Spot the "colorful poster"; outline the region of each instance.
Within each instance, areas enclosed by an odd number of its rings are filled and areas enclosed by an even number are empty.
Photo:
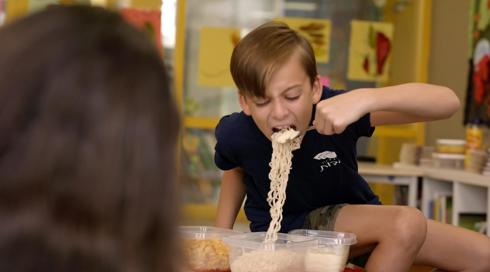
[[[284,17],[282,18],[278,18],[275,20],[283,22],[287,24],[293,29],[297,31],[305,37],[309,41],[312,46],[315,53],[315,56],[318,63],[328,63],[329,59],[330,47],[330,42],[331,24],[330,20],[323,19],[301,18]]]
[[[469,28],[470,37],[469,35],[469,75],[467,85],[467,93],[464,119],[464,123],[474,123],[483,124],[490,127],[490,1],[486,0],[472,0]]]
[[[389,61],[391,54],[393,33],[394,29],[391,23],[352,20],[351,23],[351,31],[349,51],[348,72],[347,76],[349,80],[384,82],[388,80],[389,70]]]
[[[236,28],[227,28],[205,27],[200,30],[200,35],[198,73],[198,85],[212,87],[233,87],[235,86],[229,70],[230,60],[233,49],[240,39],[240,30]]]
[[[149,35],[149,36],[155,43],[158,49],[162,49],[161,26],[161,12],[157,10],[147,10],[131,8],[123,8],[120,12],[125,19],[129,22],[142,30]]]

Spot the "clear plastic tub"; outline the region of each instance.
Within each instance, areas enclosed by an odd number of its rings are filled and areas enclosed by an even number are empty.
[[[463,169],[464,165],[465,155],[461,154],[436,153],[433,153],[434,167],[440,168],[451,169]]]
[[[230,248],[223,242],[223,238],[232,235],[241,234],[242,232],[232,230],[206,226],[180,226],[180,232],[184,241],[184,249],[188,263],[190,266],[191,271],[200,272],[230,272],[229,257]]]
[[[350,248],[350,246],[357,242],[356,235],[352,233],[350,233],[303,229],[290,231],[291,234],[302,235],[308,237],[315,237],[318,241],[318,246],[314,248],[310,248],[307,252],[305,258],[305,272],[336,272],[343,271],[348,259]]]
[[[314,248],[318,246],[317,240],[310,237],[295,235],[279,233],[277,241],[273,243],[265,243],[266,232],[256,232],[226,237],[223,240],[231,247],[230,258],[230,267],[233,272],[304,272],[304,266],[305,254],[309,248]]]
[[[466,141],[465,140],[455,139],[437,139],[436,142],[436,149],[438,153],[443,153],[460,154],[464,154],[465,150]]]

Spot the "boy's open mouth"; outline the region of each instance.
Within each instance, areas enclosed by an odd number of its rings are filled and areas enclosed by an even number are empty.
[[[273,133],[275,133],[281,131],[281,130],[290,128],[294,130],[296,130],[296,126],[295,125],[291,125],[289,126],[283,126],[273,127],[272,129]]]

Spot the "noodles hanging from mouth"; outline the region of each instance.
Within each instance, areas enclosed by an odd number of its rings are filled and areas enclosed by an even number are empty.
[[[301,142],[303,136],[298,136],[299,132],[290,128],[284,129],[272,135],[272,148],[273,150],[271,160],[269,164],[271,168],[269,174],[270,184],[270,188],[267,199],[270,209],[271,221],[266,235],[265,242],[273,242],[277,240],[277,234],[280,230],[281,226],[283,206],[286,199],[286,189],[289,175],[292,164],[293,150],[299,149]]]

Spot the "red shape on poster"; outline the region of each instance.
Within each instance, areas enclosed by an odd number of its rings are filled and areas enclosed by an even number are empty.
[[[154,10],[147,10],[131,8],[122,8],[121,11],[122,16],[130,23],[134,25],[145,32],[154,40],[156,45],[158,49],[162,49],[161,32],[161,12]]]

